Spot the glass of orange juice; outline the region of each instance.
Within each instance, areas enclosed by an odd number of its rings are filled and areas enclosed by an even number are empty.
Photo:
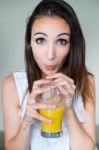
[[[44,137],[50,138],[54,138],[62,136],[63,131],[62,130],[62,121],[64,114],[65,109],[64,104],[64,100],[61,99],[59,100],[60,99],[56,100],[58,99],[54,97],[58,95],[59,95],[59,90],[58,92],[57,88],[52,88],[50,92],[44,93],[46,95],[43,95],[42,100],[45,103],[52,104],[53,106],[53,104],[57,106],[53,109],[40,109],[39,111],[41,115],[49,119],[51,119],[51,123],[49,124],[45,122],[42,121],[41,126],[41,135]]]

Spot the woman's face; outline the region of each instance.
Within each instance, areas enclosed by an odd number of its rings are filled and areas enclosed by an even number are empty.
[[[63,19],[59,17],[49,17],[45,16],[35,20],[35,21],[32,27],[31,38],[31,45],[34,57],[38,65],[42,72],[42,75],[50,75],[55,73],[61,70],[61,68],[64,62],[65,61],[70,50],[70,39],[71,33],[70,28],[66,21]]]

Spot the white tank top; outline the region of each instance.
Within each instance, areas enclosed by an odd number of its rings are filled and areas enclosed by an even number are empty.
[[[38,150],[36,149],[41,150],[70,150],[69,139],[68,129],[66,125],[66,121],[64,119],[63,122],[63,135],[61,137],[57,138],[46,138],[42,137],[40,132],[41,130],[41,126],[40,121],[36,121],[34,125],[32,125],[32,130],[30,145],[30,150]],[[26,73],[25,70],[21,70],[21,71],[14,72],[13,74],[15,81],[17,90],[19,97],[21,107],[22,106],[20,110],[19,114],[21,118],[22,119],[25,113],[26,109],[27,101],[27,97],[26,90],[28,86]],[[85,117],[82,110],[83,108],[83,103],[82,98],[80,95],[78,98],[74,100],[74,104],[73,106],[77,116],[80,122],[84,123],[85,121]]]

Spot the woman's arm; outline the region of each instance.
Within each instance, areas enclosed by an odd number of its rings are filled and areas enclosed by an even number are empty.
[[[92,103],[87,101],[86,108],[87,109],[83,108],[83,112],[84,112],[86,118],[86,122],[82,124],[79,121],[77,117],[73,108],[73,100],[75,93],[75,88],[74,81],[72,79],[65,75],[61,73],[56,73],[56,74],[45,77],[48,79],[55,79],[54,82],[55,85],[54,86],[58,87],[61,93],[63,94],[65,103],[66,110],[65,113],[66,123],[69,131],[70,143],[71,150],[94,150],[95,148],[95,141],[96,143],[95,136],[95,106],[94,102]],[[95,102],[95,85],[94,80],[90,75],[89,78],[91,85],[92,91],[91,89]]]
[[[90,123],[92,122],[89,118],[89,120],[87,119],[86,121],[88,122],[83,124],[85,125],[82,124],[81,126],[81,124],[77,118],[76,114],[75,114],[74,110],[70,110],[70,111],[66,113],[66,122],[68,127],[70,140],[70,144],[71,150],[80,150],[78,149],[82,150],[86,149],[87,150],[95,150],[95,124],[94,126],[95,122],[94,121],[91,125]],[[87,128],[89,128],[88,130],[87,132]],[[94,119],[92,118],[91,118],[92,120]]]
[[[44,92],[50,91],[50,87],[42,87],[42,85],[48,84],[50,81],[42,79],[38,80],[33,83],[33,87],[31,92],[28,96],[26,110],[25,115],[22,122],[19,116],[19,112],[20,108],[19,99],[16,88],[15,82],[13,76],[11,75],[6,78],[3,84],[3,103],[4,119],[5,137],[5,146],[7,150],[29,150],[30,141],[31,135],[31,125],[34,124],[36,119],[42,121],[49,123],[51,122],[51,120],[40,115],[38,111],[38,109],[54,109],[55,107],[54,105],[46,104],[39,102],[36,100],[38,96]]]
[[[3,105],[4,119],[4,123],[5,139],[5,146],[6,150],[29,150],[29,144],[30,136],[31,126],[27,126],[26,122],[24,120],[21,124],[21,121],[19,115],[19,109],[20,107],[19,102],[19,98],[17,92],[15,83],[14,79],[12,75],[9,75],[5,80],[3,84]]]
[[[77,117],[73,109],[70,110],[66,112],[66,122],[68,127],[70,139],[70,142],[71,150],[95,150],[96,139],[95,134],[95,105],[91,103],[87,103],[86,106],[86,108],[83,108],[83,112],[86,118],[86,122],[81,124],[77,118]],[[92,85],[93,92],[94,94],[94,99],[95,97],[95,85],[93,79],[94,78],[90,78]]]

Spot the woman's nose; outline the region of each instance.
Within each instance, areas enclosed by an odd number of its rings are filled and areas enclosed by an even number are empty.
[[[47,58],[51,60],[53,60],[54,59],[56,55],[55,50],[55,46],[52,44],[51,43],[48,47],[47,52]]]

